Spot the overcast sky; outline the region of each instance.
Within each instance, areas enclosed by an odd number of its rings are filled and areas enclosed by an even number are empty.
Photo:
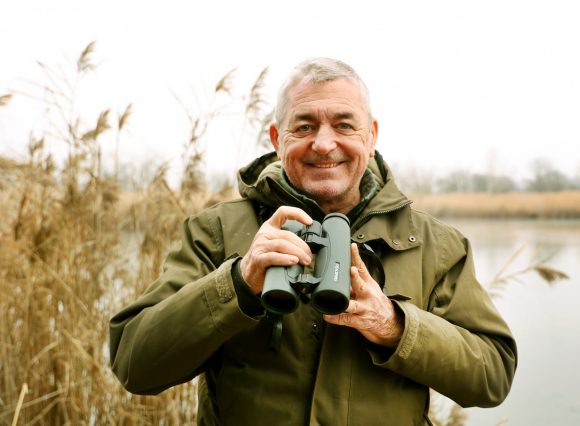
[[[308,56],[330,56],[350,62],[370,87],[373,112],[379,121],[379,151],[399,169],[416,166],[436,173],[459,168],[477,171],[495,170],[524,177],[532,159],[543,156],[568,175],[580,171],[580,1],[445,1],[382,2],[362,0],[346,2],[301,0],[286,2],[167,1],[154,3],[104,0],[96,2],[53,0],[48,2],[22,0],[0,4],[0,95],[12,90],[35,92],[29,81],[43,82],[36,60],[67,70],[90,40],[98,42],[95,57],[98,67],[94,74],[79,83],[77,107],[91,123],[101,110],[111,107],[115,115],[131,102],[135,109],[128,132],[121,137],[122,162],[167,161],[178,169],[188,130],[187,119],[174,94],[193,112],[221,106],[227,110],[210,130],[206,143],[208,169],[229,173],[254,153],[249,147],[249,126],[243,123],[238,107],[221,99],[211,101],[215,83],[230,69],[237,67],[234,89],[240,95],[247,92],[262,68],[269,66],[266,91],[271,101],[289,69]],[[0,108],[0,154],[23,159],[30,131],[40,132],[44,125],[39,103],[17,95],[6,108]],[[65,149],[54,144],[50,148],[58,153]],[[113,136],[105,147],[112,153]]]

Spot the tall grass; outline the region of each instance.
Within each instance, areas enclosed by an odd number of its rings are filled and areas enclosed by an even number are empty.
[[[173,388],[157,397],[134,396],[124,391],[110,371],[108,355],[108,321],[111,315],[143,291],[144,287],[156,277],[184,216],[204,206],[210,196],[200,192],[196,197],[194,181],[186,199],[174,193],[166,183],[164,170],[160,169],[141,197],[119,216],[120,191],[114,177],[105,177],[102,172],[100,139],[105,132],[117,132],[118,141],[130,117],[130,107],[124,110],[113,124],[111,109],[105,109],[88,125],[74,106],[74,88],[84,75],[94,69],[91,57],[95,44],[89,44],[78,59],[73,83],[62,71],[41,64],[47,80],[42,87],[50,112],[57,118],[42,137],[30,140],[28,161],[23,165],[3,158],[0,162],[0,199],[4,213],[0,228],[0,424],[115,424],[180,424],[194,422],[196,409],[196,390],[194,382]],[[65,165],[58,169],[45,149],[45,140],[49,136],[69,146]],[[5,106],[10,98],[2,97]]]

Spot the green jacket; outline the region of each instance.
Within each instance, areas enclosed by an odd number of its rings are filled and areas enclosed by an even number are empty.
[[[311,306],[303,304],[294,313],[284,316],[282,342],[278,355],[269,348],[272,324],[259,308],[250,316],[239,306],[242,298],[232,278],[232,266],[247,250],[258,228],[255,205],[265,204],[273,208],[286,204],[301,207],[317,221],[325,215],[313,201],[296,195],[281,177],[281,166],[273,156],[264,156],[240,172],[240,199],[221,203],[184,221],[181,248],[168,256],[163,272],[142,297],[113,317],[109,326],[112,368],[128,391],[141,394],[154,394],[200,375],[198,423],[202,425],[426,425],[430,387],[463,405],[489,407],[501,403],[509,392],[516,366],[516,348],[511,332],[476,279],[469,243],[459,232],[424,213],[413,210],[405,196],[399,192],[389,174],[385,180],[372,160],[367,178],[375,181],[377,193],[352,222],[352,241],[371,244],[377,250],[386,273],[385,291],[405,313],[405,327],[402,339],[394,351],[368,343],[356,330],[327,324]]]

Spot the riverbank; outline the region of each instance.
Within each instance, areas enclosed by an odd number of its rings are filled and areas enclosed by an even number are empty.
[[[537,219],[575,219],[580,218],[580,191],[564,191],[553,193],[528,193],[524,192],[495,194],[489,193],[452,193],[430,194],[408,194],[414,202],[413,206],[417,209],[428,212],[438,217],[477,218],[490,218],[503,219],[514,218]]]

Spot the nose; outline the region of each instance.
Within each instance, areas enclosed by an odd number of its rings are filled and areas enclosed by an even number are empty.
[[[331,126],[325,125],[320,126],[315,136],[312,146],[312,150],[319,154],[323,155],[327,154],[336,148],[336,144],[335,133]]]

